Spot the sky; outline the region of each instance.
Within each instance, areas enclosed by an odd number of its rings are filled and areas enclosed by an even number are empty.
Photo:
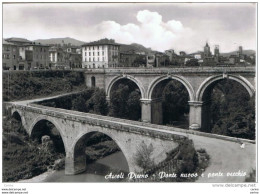
[[[43,3],[14,3],[10,4],[3,4],[3,38],[16,37],[25,38],[31,40],[42,39],[71,37],[86,42],[96,41],[102,38],[108,38],[115,39],[116,42],[126,44],[136,43],[141,44],[154,50],[162,51],[173,48],[176,52],[183,51],[190,53],[203,50],[204,45],[208,42],[212,52],[215,45],[219,45],[221,52],[228,52],[237,50],[240,45],[245,49],[251,49],[256,50],[256,3]]]

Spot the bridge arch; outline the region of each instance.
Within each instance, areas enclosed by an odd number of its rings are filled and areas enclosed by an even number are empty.
[[[105,131],[100,132],[99,130],[90,130],[92,131],[85,132],[77,136],[72,144],[71,149],[73,154],[74,172],[76,174],[80,173],[85,171],[86,167],[86,156],[84,148],[87,147],[84,145],[84,141],[86,141],[92,134],[96,133],[100,133],[105,135],[112,139],[116,144],[118,147],[122,152],[125,158],[127,164],[128,170],[129,173],[132,170],[130,164],[130,156],[127,155],[127,147],[122,144],[121,141],[114,136],[113,133],[109,133]]]
[[[181,76],[172,75],[168,75],[166,76],[162,76],[158,78],[157,78],[149,85],[147,95],[148,99],[152,99],[154,90],[155,90],[156,86],[166,80],[174,80],[178,81],[184,85],[187,90],[189,94],[190,101],[193,101],[195,97],[194,89],[193,88],[191,84],[185,78]]]
[[[15,117],[14,118],[18,116],[19,117],[20,117],[22,125],[24,128],[25,130],[26,128],[25,123],[26,125],[25,118],[23,116],[22,112],[20,110],[16,109],[12,109],[11,113],[11,117]]]
[[[37,117],[32,123],[29,127],[28,132],[29,136],[31,137],[34,127],[41,121],[44,121],[45,120],[53,124],[56,128],[60,134],[60,135],[62,139],[62,141],[64,145],[65,152],[66,154],[68,149],[67,140],[66,142],[65,137],[66,137],[63,131],[59,126],[61,126],[51,117],[50,117],[43,115],[41,115]]]
[[[202,83],[197,91],[196,96],[196,101],[202,101],[203,97],[204,94],[207,88],[211,86],[210,85],[220,80],[226,79],[230,79],[235,81],[241,84],[248,92],[251,98],[255,92],[254,86],[245,78],[241,76],[229,75],[224,75],[220,74],[222,75],[212,76],[208,78]]]
[[[145,98],[145,90],[142,83],[138,80],[137,79],[130,75],[120,75],[122,76],[118,76],[111,80],[107,87],[106,92],[108,99],[110,99],[112,89],[115,84],[119,81],[123,79],[127,79],[133,81],[138,87],[141,93],[141,98]]]

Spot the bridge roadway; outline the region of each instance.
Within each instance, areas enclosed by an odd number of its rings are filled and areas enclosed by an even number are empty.
[[[245,178],[244,176],[226,176],[226,173],[231,172],[246,172],[247,177],[251,171],[256,168],[256,146],[255,142],[250,140],[240,139],[224,136],[213,134],[205,133],[197,131],[191,130],[187,130],[174,127],[171,127],[153,124],[110,117],[68,110],[53,108],[51,110],[57,111],[61,114],[78,117],[82,117],[114,124],[115,125],[127,126],[131,129],[132,128],[140,130],[159,132],[165,133],[171,135],[185,136],[193,140],[196,149],[204,148],[210,156],[210,164],[204,173],[205,176],[198,179],[197,182],[212,182],[216,183],[225,182],[244,182]],[[52,98],[54,97],[50,97],[48,98],[43,98],[31,100],[13,102],[9,103],[15,106],[24,106],[33,108],[46,109],[50,110],[50,108],[39,105],[32,104],[35,102]],[[219,176],[220,174],[214,176],[208,177],[209,173],[218,173],[223,172],[223,176]],[[239,141],[245,143],[245,148],[241,148]]]

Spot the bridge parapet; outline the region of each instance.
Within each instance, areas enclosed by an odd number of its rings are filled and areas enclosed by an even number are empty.
[[[224,73],[255,73],[255,66],[240,66],[232,67],[228,66],[217,67],[201,66],[199,67],[185,67],[165,68],[119,68],[99,69],[89,69],[85,70],[86,75],[87,74],[115,74],[121,73],[136,74],[149,74],[153,73],[158,74],[167,74],[168,72],[173,73]]]
[[[149,124],[141,122],[128,120],[105,116],[87,113],[84,113],[76,111],[62,109],[58,108],[48,107],[36,104],[24,105],[14,104],[11,108],[18,109],[23,111],[32,112],[37,114],[44,115],[54,117],[66,120],[74,121],[90,125],[103,127],[108,128],[112,130],[116,130],[152,137],[166,140],[179,141],[186,138],[185,134],[170,134],[166,132],[160,131],[155,130],[151,128],[152,124]]]
[[[180,141],[190,136],[188,135],[195,135],[224,140],[233,142],[237,142],[239,139],[245,142],[251,143],[255,143],[255,141],[246,139],[231,137],[215,134],[210,133],[202,132],[195,130],[182,129],[180,128],[161,125],[143,122],[124,119],[94,114],[89,113],[85,113],[71,110],[49,107],[32,103],[28,105],[24,105],[8,103],[8,104],[12,105],[12,108],[35,113],[63,119],[68,120],[74,121],[95,126],[105,127],[114,130],[137,134],[167,140]]]

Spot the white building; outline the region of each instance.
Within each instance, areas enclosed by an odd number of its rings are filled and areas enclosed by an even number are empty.
[[[82,44],[82,67],[85,68],[106,68],[117,67],[119,64],[119,49],[120,45],[114,42],[116,41],[112,40],[106,39],[101,39],[101,40],[84,44],[83,46]]]

